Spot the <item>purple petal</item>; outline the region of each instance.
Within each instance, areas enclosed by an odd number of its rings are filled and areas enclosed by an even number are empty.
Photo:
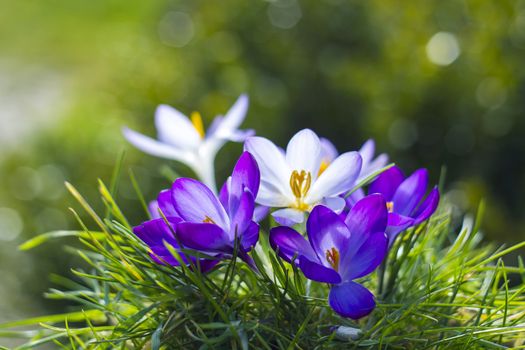
[[[148,207],[148,211],[152,219],[160,219],[161,217],[161,216],[159,212],[159,206],[157,200],[153,200],[149,202]]]
[[[171,190],[164,190],[159,193],[159,194],[157,198],[158,206],[162,212],[165,217],[180,217],[174,206],[172,198]]]
[[[346,203],[345,199],[341,197],[326,197],[319,203],[327,207],[333,211],[337,213],[341,213],[345,207]]]
[[[384,232],[386,228],[388,215],[385,199],[381,194],[372,194],[358,201],[350,210],[345,221],[351,234],[348,246],[349,246],[347,254],[354,254],[368,238],[370,234],[378,232]]]
[[[259,236],[259,225],[256,223],[252,221],[247,228],[243,233],[241,237],[241,243],[240,241],[241,246],[244,251],[250,251],[256,244],[258,240]]]
[[[176,230],[176,226],[181,220],[178,218],[167,217],[166,219],[170,225],[170,226],[167,225],[163,218],[155,219],[145,222],[140,225],[133,228],[134,234],[150,247],[159,246],[163,247],[164,245],[163,241],[167,242],[176,248],[178,246],[171,230]]]
[[[250,153],[245,151],[242,154],[236,164],[232,173],[231,187],[229,187],[230,203],[230,210],[232,211],[236,210],[236,202],[232,203],[232,198],[237,202],[242,194],[246,187],[256,198],[260,183],[260,174],[259,169],[254,157]]]
[[[410,176],[399,185],[392,199],[394,206],[394,211],[408,217],[420,202],[426,192],[428,181],[428,173],[426,169],[418,169]]]
[[[226,230],[229,230],[229,220],[223,207],[217,198],[210,189],[200,182],[196,180],[188,178],[180,178],[175,181],[172,187],[172,199],[176,210],[184,221],[199,223],[211,221]]]
[[[341,316],[354,319],[358,319],[367,315],[375,308],[375,303],[373,294],[367,289],[358,283],[352,282],[347,282],[333,286],[330,291],[329,298],[329,303],[332,309]]]
[[[391,201],[393,197],[395,192],[404,179],[404,176],[400,168],[393,166],[382,173],[378,176],[376,180],[371,183],[369,189],[368,193],[381,193],[385,197],[386,201]]]
[[[365,197],[365,193],[363,189],[361,188],[359,188],[351,194],[349,195],[351,196],[346,197],[345,202],[346,200],[346,205],[349,209],[353,207],[357,202]]]
[[[269,239],[271,247],[278,252],[279,256],[290,263],[294,256],[298,257],[299,255],[307,257],[315,261],[318,260],[317,256],[310,244],[301,234],[289,227],[283,226],[279,226],[271,229]]]
[[[385,232],[387,236],[388,240],[389,247],[392,247],[393,244],[398,235],[405,230],[410,227],[410,225],[407,225],[403,226],[388,226]]]
[[[310,243],[321,261],[328,267],[329,263],[326,259],[326,254],[334,248],[341,254],[347,249],[347,243],[351,234],[344,222],[337,214],[326,207],[319,205],[312,210],[307,222],[307,232]]]
[[[219,194],[219,200],[224,208],[229,208],[229,197],[231,182],[231,176],[227,178],[227,179],[221,188]]]
[[[254,210],[254,215],[253,219],[255,222],[259,222],[265,219],[269,212],[270,208],[266,206],[258,205],[260,206],[256,206]]]
[[[315,262],[301,255],[299,258],[298,266],[302,271],[307,278],[315,281],[336,284],[341,282],[341,276],[333,269],[325,266],[320,263]]]
[[[230,237],[233,242],[235,236],[241,237],[245,230],[251,224],[254,212],[255,205],[254,200],[253,194],[246,189],[240,198],[236,211],[233,213],[230,232]]]
[[[209,272],[211,270],[221,261],[219,260],[203,259],[199,259],[199,261],[200,271],[203,273]]]
[[[192,249],[209,252],[224,252],[231,253],[233,243],[228,235],[220,226],[208,223],[202,223],[182,222],[177,225],[177,235],[181,243],[185,246]]]
[[[286,208],[280,209],[275,211],[271,214],[275,221],[281,225],[288,226],[292,226],[296,224],[302,223],[304,220],[304,214],[302,211],[292,208]]]
[[[407,227],[413,224],[414,220],[412,218],[395,213],[388,213],[388,226],[398,226]]]
[[[382,232],[378,233],[374,233],[367,239],[356,253],[351,256],[344,254],[341,259],[340,272],[344,280],[353,280],[367,275],[376,269],[384,259],[387,252],[387,236]]]
[[[433,214],[437,208],[440,198],[439,191],[436,186],[430,193],[423,203],[420,205],[415,214],[415,220],[414,225],[417,225],[429,218]]]

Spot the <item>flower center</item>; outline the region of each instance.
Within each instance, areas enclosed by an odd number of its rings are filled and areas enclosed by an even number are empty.
[[[327,169],[330,164],[330,162],[326,160],[322,160],[318,173],[318,177]]]
[[[290,177],[290,186],[293,193],[296,199],[296,208],[300,210],[306,210],[310,207],[305,203],[304,204],[304,200],[310,188],[312,179],[311,173],[304,170],[298,171],[294,170]]]
[[[328,262],[332,267],[335,271],[338,271],[339,266],[340,256],[338,250],[334,247],[332,247],[332,248],[326,251],[325,255]]]
[[[205,136],[205,132],[203,124],[202,118],[199,112],[192,112],[190,118],[193,125],[195,129],[198,133],[202,140]]]
[[[392,201],[388,201],[390,202],[386,202],[386,206],[387,210],[389,213],[393,213],[394,211],[394,202]]]
[[[203,221],[203,223],[207,223],[216,224],[213,219],[206,215]]]

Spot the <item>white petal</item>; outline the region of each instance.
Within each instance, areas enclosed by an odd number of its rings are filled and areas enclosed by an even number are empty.
[[[180,150],[173,146],[163,143],[134,131],[126,127],[122,129],[125,138],[133,145],[145,153],[164,158],[172,159],[180,161],[190,166],[193,166],[194,158],[193,154],[187,151]]]
[[[346,204],[346,202],[343,197],[336,196],[338,197],[325,197],[321,202],[321,203],[329,208],[333,211],[339,214],[344,208]]]
[[[281,193],[281,191],[272,184],[262,180],[260,184],[259,190],[257,195],[256,202],[261,205],[271,207],[286,207],[292,203],[293,203],[293,200]]]
[[[292,226],[296,224],[302,223],[304,220],[304,213],[296,209],[290,208],[281,209],[276,211],[271,214],[274,219],[280,224],[286,226]]]
[[[185,149],[196,149],[202,140],[201,137],[189,119],[183,114],[174,108],[166,105],[159,105],[155,114],[155,123],[160,141]]]
[[[293,197],[289,184],[291,172],[282,153],[272,142],[265,138],[255,136],[257,137],[251,137],[246,140],[244,146],[246,151],[250,152],[255,158],[259,167],[261,175],[261,183],[265,183],[269,185],[269,190],[273,190],[279,193],[275,195],[279,194],[288,197]],[[262,203],[260,204],[267,205]]]
[[[369,139],[364,143],[359,151],[360,154],[362,158],[363,166],[364,167],[371,161],[372,161],[374,155],[375,149],[375,143],[373,139]]]
[[[358,179],[356,180],[356,184],[357,183],[363,180],[376,171],[379,170],[387,165],[388,161],[388,156],[385,154],[381,154],[365,166],[363,162],[363,167],[360,174]]]
[[[335,159],[319,177],[310,190],[305,201],[309,204],[312,205],[318,202],[325,197],[334,197],[351,189],[361,170],[362,159],[358,152],[346,152]]]
[[[249,99],[247,95],[243,94],[237,100],[222,119],[220,123],[215,131],[216,136],[219,137],[229,138],[239,127],[245,119],[248,108],[249,103]]]
[[[320,138],[321,148],[322,157],[322,161],[324,161],[328,163],[330,163],[338,156],[338,152],[335,146],[332,142],[325,138]]]
[[[321,144],[317,135],[311,129],[303,129],[294,135],[288,144],[286,151],[286,160],[292,170],[296,170],[299,171],[304,170],[311,173],[313,181],[317,176],[321,162]]]

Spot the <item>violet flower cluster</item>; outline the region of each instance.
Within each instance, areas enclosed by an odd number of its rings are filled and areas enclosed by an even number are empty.
[[[375,270],[384,260],[396,237],[404,231],[425,222],[436,210],[439,200],[439,191],[435,186],[427,195],[428,173],[425,169],[419,169],[406,178],[398,167],[385,168],[388,158],[384,153],[376,157],[374,140],[368,140],[359,151],[339,153],[329,140],[318,137],[312,130],[304,129],[294,135],[284,150],[269,140],[238,129],[246,114],[248,99],[243,94],[224,118],[216,118],[205,137],[202,120],[194,114],[190,120],[172,107],[160,106],[156,116],[159,142],[125,128],[125,136],[140,149],[154,155],[174,159],[187,164],[203,182],[190,178],[178,178],[168,190],[163,190],[150,205],[152,219],[134,227],[133,231],[149,248],[150,257],[157,263],[178,266],[180,262],[199,269],[204,273],[212,270],[223,260],[239,257],[257,272],[256,266],[250,254],[260,239],[269,240],[270,245],[282,259],[297,266],[307,279],[326,283],[330,289],[328,301],[332,309],[341,316],[356,319],[367,316],[376,306],[374,295],[360,281]],[[217,151],[227,140],[244,142],[244,149],[231,174],[219,192],[215,192],[214,158]],[[269,235],[259,234],[259,223],[269,211],[276,225],[271,225]],[[363,181],[375,175],[375,179],[364,190]],[[174,258],[172,249],[177,251],[180,259]]]

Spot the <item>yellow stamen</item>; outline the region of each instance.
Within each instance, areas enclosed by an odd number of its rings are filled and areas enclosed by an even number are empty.
[[[330,162],[326,160],[322,160],[318,173],[318,177],[319,176],[327,169],[330,164]]]
[[[386,202],[386,206],[387,210],[389,213],[393,213],[394,211],[394,202],[392,201],[388,201],[390,202]]]
[[[293,193],[296,198],[296,208],[300,210],[306,210],[310,207],[305,203],[304,204],[304,200],[310,188],[312,179],[310,172],[306,172],[305,170],[301,170],[300,174],[297,170],[294,170],[290,177],[290,187]]]
[[[209,223],[216,224],[213,219],[212,219],[208,216],[206,215],[203,221],[203,223]]]
[[[326,251],[326,259],[330,265],[331,265],[334,270],[338,271],[340,256],[338,250],[334,247],[332,247],[332,248]]]
[[[196,130],[202,139],[203,138],[205,137],[205,132],[203,124],[202,118],[199,112],[192,112],[190,118],[193,125]]]

